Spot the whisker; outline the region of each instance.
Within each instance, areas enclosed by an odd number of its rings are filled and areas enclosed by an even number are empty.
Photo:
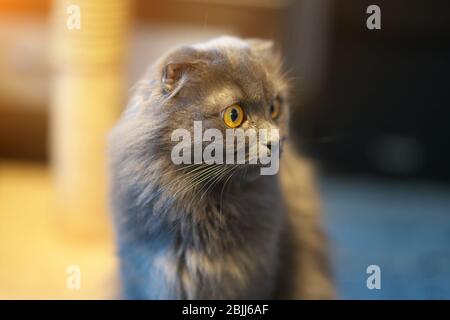
[[[233,167],[234,171],[231,174],[224,183],[224,184],[221,191],[219,206],[220,208],[219,213],[220,211],[220,215],[222,215],[223,201],[223,194],[225,190],[226,186],[229,181],[231,181],[231,178],[237,170],[234,169],[238,168],[239,167],[237,165]]]
[[[185,193],[199,185],[201,182],[207,179],[211,176],[217,171],[220,170],[220,166],[211,165],[211,167],[208,167],[200,172],[199,172],[192,177],[188,177],[188,178],[192,178],[190,182],[191,184],[186,187],[175,192],[174,196],[180,193]]]
[[[211,181],[206,181],[210,183],[209,184],[207,183],[200,188],[198,192],[200,192],[204,189],[203,188],[207,187],[207,191],[210,187],[210,186],[214,185],[217,180],[218,183],[222,177],[226,175],[228,170],[229,170],[227,166],[220,166],[219,170],[214,171],[210,176],[209,174],[209,178],[214,177]],[[198,198],[194,195],[191,200],[189,204],[190,207],[196,200],[200,201],[203,197],[205,194],[205,193],[199,198]]]
[[[232,171],[233,168],[228,168],[224,167],[227,168],[223,170],[212,182],[204,192],[200,198],[200,202],[203,198],[212,187],[218,183],[221,179],[223,177],[227,174]]]
[[[216,170],[209,172],[209,174],[200,180],[196,185],[199,185],[202,181],[210,182],[209,180],[210,178],[214,178],[213,180],[223,173],[226,169],[227,168],[223,166],[219,166]],[[200,192],[204,187],[208,185],[208,183],[207,183],[201,187],[199,191]],[[196,196],[193,196],[193,200],[195,197]]]

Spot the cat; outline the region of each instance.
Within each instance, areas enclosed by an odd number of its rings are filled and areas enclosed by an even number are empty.
[[[326,239],[322,230],[311,165],[299,155],[288,141],[289,104],[288,85],[282,70],[281,55],[274,50],[272,42],[258,39],[245,39],[225,36],[199,44],[179,47],[171,51],[152,66],[138,83],[127,107],[109,136],[109,153],[111,180],[110,197],[119,255],[122,296],[127,299],[329,299],[335,297],[329,270]],[[237,104],[245,115],[239,127],[255,129],[273,127],[279,128],[282,154],[279,173],[275,175],[261,175],[254,165],[175,165],[171,160],[171,151],[175,143],[171,139],[172,132],[179,128],[192,129],[193,121],[202,121],[203,126],[223,131],[227,128],[222,115],[224,108]]]

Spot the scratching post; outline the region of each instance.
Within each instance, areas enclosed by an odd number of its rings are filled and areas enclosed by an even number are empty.
[[[58,215],[70,230],[97,235],[107,230],[108,223],[106,217],[107,210],[106,135],[116,119],[124,102],[124,56],[129,12],[129,0],[55,0],[52,15],[52,62],[54,67],[53,76],[51,111],[51,159],[55,184],[56,200]],[[79,13],[79,29],[76,22]]]

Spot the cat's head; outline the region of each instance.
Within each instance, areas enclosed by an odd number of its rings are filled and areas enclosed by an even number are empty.
[[[201,44],[181,47],[170,52],[159,60],[139,83],[129,105],[122,118],[121,133],[117,133],[117,139],[124,139],[123,143],[124,153],[133,154],[159,161],[161,166],[166,166],[166,171],[172,168],[170,161],[171,153],[177,142],[172,141],[172,133],[178,129],[184,129],[194,134],[194,121],[201,121],[203,130],[214,128],[225,134],[226,129],[234,128],[259,130],[264,129],[278,129],[281,142],[287,137],[289,112],[288,107],[287,82],[283,75],[280,55],[275,52],[271,41],[252,39],[246,40],[230,37],[221,37]]]
[[[271,41],[259,40],[245,40],[229,37],[221,37],[205,43],[176,49],[161,60],[156,71],[156,82],[159,86],[161,103],[158,107],[162,113],[169,113],[170,124],[180,125],[184,127],[192,126],[193,121],[202,121],[204,128],[215,128],[222,130],[229,128],[269,128],[275,126],[286,134],[288,113],[287,106],[287,84],[283,76],[280,55],[275,52]],[[242,122],[231,124],[224,120],[223,111],[234,105],[238,105],[242,111],[243,115]]]

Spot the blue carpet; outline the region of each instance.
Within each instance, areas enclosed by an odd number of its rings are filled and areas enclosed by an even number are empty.
[[[319,182],[323,200],[326,227],[331,243],[333,265],[339,297],[343,299],[450,299],[450,186],[419,183],[402,183],[389,181],[357,178],[322,177]],[[365,269],[370,265],[378,265],[381,269],[381,289],[369,290],[366,285],[367,274]]]

